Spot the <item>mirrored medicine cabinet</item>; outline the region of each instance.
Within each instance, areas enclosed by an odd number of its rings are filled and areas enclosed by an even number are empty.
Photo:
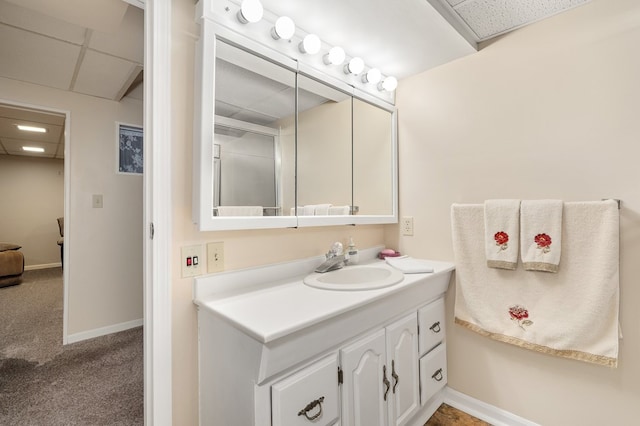
[[[397,223],[397,144],[396,111],[394,106],[308,67],[303,67],[297,61],[203,19],[198,43],[195,86],[194,170],[193,219],[201,231],[362,224]]]

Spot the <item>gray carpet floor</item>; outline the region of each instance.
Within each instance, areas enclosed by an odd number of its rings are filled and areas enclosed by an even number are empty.
[[[131,426],[143,424],[143,338],[141,327],[68,345],[62,347],[62,274],[60,268],[46,270],[26,271],[23,284],[17,286],[0,288],[0,425],[38,426],[43,425],[114,425]]]

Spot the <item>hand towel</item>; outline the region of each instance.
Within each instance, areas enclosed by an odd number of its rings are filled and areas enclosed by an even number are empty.
[[[559,200],[522,200],[520,214],[520,233],[521,253],[524,269],[530,271],[541,271],[558,273],[561,255],[562,237],[563,201]]]
[[[562,266],[556,274],[535,274],[520,268],[512,272],[487,267],[484,254],[483,205],[452,205],[452,236],[456,268],[455,323],[486,337],[540,353],[612,367],[617,366],[619,326],[619,212],[615,201],[593,202],[569,202],[564,205],[563,231],[564,247]]]
[[[519,249],[520,217],[520,200],[510,199],[502,200],[486,200],[484,204],[485,253],[488,267],[511,270],[515,270],[517,266]]]
[[[401,256],[397,257],[385,257],[386,263],[395,268],[406,274],[423,273],[430,273],[434,272],[433,265],[429,262],[425,260],[420,259],[416,259],[408,256]]]
[[[317,204],[319,205],[315,205],[314,215],[328,215],[329,213],[329,208],[333,205],[329,204]]]
[[[263,216],[263,206],[217,206],[218,216]]]
[[[329,215],[349,215],[350,209],[350,205],[345,205],[347,206],[333,206],[329,207]]]

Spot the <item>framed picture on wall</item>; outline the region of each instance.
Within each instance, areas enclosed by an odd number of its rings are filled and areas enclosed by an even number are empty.
[[[117,155],[118,159],[117,164],[117,172],[124,174],[143,174],[143,127],[132,125],[124,123],[116,122],[117,136]]]

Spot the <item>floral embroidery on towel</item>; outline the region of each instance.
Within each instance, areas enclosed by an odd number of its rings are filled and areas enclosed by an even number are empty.
[[[509,237],[507,233],[503,231],[502,231],[495,233],[494,238],[498,247],[499,247],[499,251],[505,250],[509,247],[508,246]]]
[[[552,241],[550,236],[546,234],[542,233],[543,234],[539,234],[534,237],[534,241],[537,245],[537,249],[541,249],[543,253],[547,253],[551,251],[550,245],[552,244]]]
[[[529,315],[528,310],[524,307],[520,305],[516,305],[509,307],[509,314],[512,321],[517,321],[519,327],[526,331],[525,326],[529,326],[533,324],[533,321],[529,320]]]

